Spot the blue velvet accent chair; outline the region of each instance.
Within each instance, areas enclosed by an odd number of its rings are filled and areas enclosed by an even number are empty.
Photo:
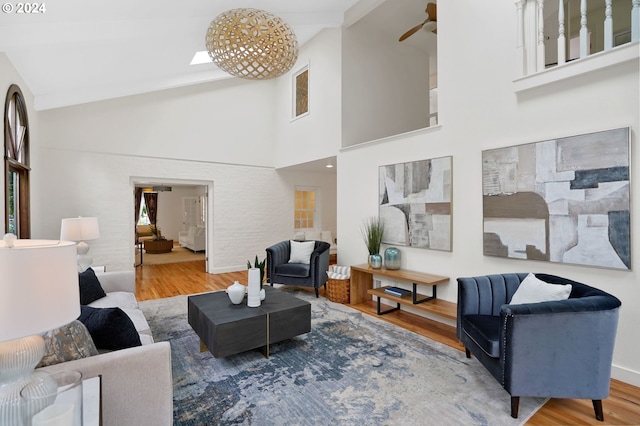
[[[603,421],[602,400],[609,395],[612,358],[621,300],[603,291],[568,279],[546,274],[534,274],[538,279],[553,284],[572,284],[572,289],[568,299],[556,301],[509,305],[510,300],[528,273],[508,273],[458,279],[457,337],[464,344],[467,358],[473,354],[511,396],[511,417],[518,418],[519,397],[539,397],[592,399],[596,419]]]
[[[288,240],[276,244],[266,249],[267,257],[267,281],[272,287],[274,283],[298,286],[314,287],[316,297],[319,297],[319,287],[326,284],[328,278],[327,273],[329,266],[330,244],[323,241],[315,241],[314,249],[311,255],[309,264],[297,263],[289,263],[290,255],[290,241]]]

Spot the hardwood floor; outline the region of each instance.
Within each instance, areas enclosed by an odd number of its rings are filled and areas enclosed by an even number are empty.
[[[542,425],[640,425],[640,388],[612,379],[610,396],[603,401],[603,406],[605,421],[601,422],[595,419],[591,400],[553,399],[547,402],[526,424],[535,426]],[[226,289],[235,279],[242,283],[246,283],[247,272],[243,271],[221,274],[206,274],[204,261],[159,265],[143,265],[136,268],[137,297],[139,301]],[[379,317],[384,320],[445,344],[462,351],[463,347],[457,339],[453,327],[402,311],[398,311]],[[367,314],[376,315],[376,307],[374,302],[351,306]],[[324,288],[319,292],[323,296]]]

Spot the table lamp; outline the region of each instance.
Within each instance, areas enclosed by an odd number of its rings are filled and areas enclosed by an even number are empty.
[[[91,266],[93,259],[88,255],[89,247],[86,241],[98,239],[100,236],[98,221],[97,217],[79,217],[77,218],[68,218],[62,219],[61,228],[60,239],[64,241],[73,241],[78,242],[77,247],[77,256],[78,272],[82,272]]]
[[[18,239],[12,234],[7,234],[0,243],[0,424],[5,425],[21,424],[20,390],[34,377],[34,369],[44,355],[45,349],[44,338],[39,334],[56,328],[75,320],[80,315],[79,286],[74,243],[61,241]]]

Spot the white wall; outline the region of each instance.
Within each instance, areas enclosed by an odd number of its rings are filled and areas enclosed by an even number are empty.
[[[342,147],[347,146],[423,128],[429,126],[429,65],[428,58],[425,54],[397,41],[396,37],[379,28],[371,28],[358,22],[343,31],[343,73],[342,106],[343,110]]]
[[[378,166],[453,155],[453,251],[447,252],[401,247],[403,268],[449,276],[451,280],[448,285],[438,286],[438,296],[453,302],[457,299],[456,277],[482,275],[490,273],[538,271],[563,276],[598,287],[620,298],[622,303],[614,360],[614,377],[638,386],[640,382],[640,360],[637,356],[637,326],[640,322],[640,277],[637,270],[640,264],[640,230],[632,225],[632,263],[634,271],[622,271],[483,256],[482,201],[482,170],[481,155],[483,150],[621,127],[631,126],[632,145],[637,142],[640,119],[638,61],[584,75],[519,94],[513,91],[515,43],[511,36],[515,33],[515,5],[508,2],[465,2],[464,9],[446,1],[438,3],[439,70],[439,109],[441,126],[401,137],[344,149],[338,159],[338,230],[340,237],[339,264],[366,264],[367,252],[360,233],[363,217],[378,214],[377,198]],[[632,224],[640,223],[639,187],[640,179],[637,173],[632,173]],[[640,152],[632,148],[632,166],[640,164]],[[357,54],[344,48],[343,61]],[[478,16],[491,17],[478,20]]]
[[[276,104],[276,131],[275,166],[279,168],[325,158],[337,155],[341,136],[341,29],[325,29],[303,46],[300,50],[297,62],[290,72],[277,80]],[[308,64],[309,68],[309,114],[292,120],[293,90],[293,75]]]
[[[194,197],[199,199],[202,191],[202,187],[196,186],[176,186],[168,184],[172,187],[172,191],[158,192],[158,199],[157,226],[161,229],[162,235],[168,239],[172,239],[177,243],[180,231],[187,231],[186,227],[184,224],[184,217],[183,198],[188,197]]]
[[[301,183],[282,176],[273,167],[274,133],[273,82],[238,82],[220,87],[208,84],[40,112],[43,144],[31,154],[41,160],[40,179],[32,182],[32,198],[38,207],[33,214],[39,223],[33,230],[35,234],[55,238],[58,232],[61,217],[96,216],[100,219],[101,238],[90,245],[95,264],[106,264],[110,270],[129,269],[133,264],[133,183],[137,180],[203,185],[209,186],[208,256],[210,273],[246,269],[246,260],[264,252],[266,247],[293,234],[294,186]]]
[[[327,230],[331,231],[334,238],[337,238],[337,207],[336,203],[337,199],[336,191],[337,183],[337,175],[334,173],[318,173],[296,172],[280,171],[281,177],[294,185],[292,191],[295,191],[295,187],[309,187],[317,189],[318,203],[320,207],[315,225],[317,230]],[[291,216],[291,234],[282,238],[282,240],[292,238],[295,232],[293,225],[293,210]],[[294,197],[294,192],[290,195]],[[295,198],[292,198],[293,203]]]
[[[151,176],[160,180],[180,180],[186,183],[210,181],[210,205],[208,233],[208,253],[211,273],[245,269],[248,257],[263,252],[267,246],[292,232],[293,203],[292,199],[293,185],[282,179],[272,168],[226,165],[202,162],[145,158],[129,156],[59,150],[54,148],[46,148],[39,153],[49,160],[42,166],[42,174],[47,176],[46,181],[40,183],[41,191],[37,197],[40,204],[48,206],[45,215],[38,211],[34,216],[44,216],[42,229],[38,229],[37,234],[47,238],[57,238],[61,218],[80,215],[98,217],[101,229],[101,238],[91,243],[91,251],[95,264],[107,266],[109,270],[131,269],[134,261],[133,234],[134,230],[133,181],[138,176]],[[251,188],[256,188],[256,182],[260,183],[259,190],[246,192]]]
[[[249,81],[237,79],[229,79],[221,81],[140,95],[45,111],[41,113],[46,136],[42,142],[43,146],[91,152],[113,153],[154,158],[182,159],[234,164],[247,164],[273,167],[274,120],[273,98],[276,84],[272,81]]]

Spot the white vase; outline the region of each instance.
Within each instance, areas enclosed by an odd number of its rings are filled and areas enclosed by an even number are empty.
[[[260,299],[261,301],[265,300],[266,294],[266,292],[264,288],[260,289]]]
[[[232,285],[227,288],[227,292],[230,299],[233,304],[240,304],[243,300],[245,293],[245,286],[241,285],[238,281],[235,281],[233,285]]]
[[[248,270],[248,282],[247,305],[249,307],[259,307],[261,303],[260,302],[260,272],[258,268],[252,268]]]

